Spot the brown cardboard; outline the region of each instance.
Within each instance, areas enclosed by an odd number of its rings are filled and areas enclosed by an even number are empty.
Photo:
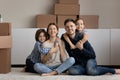
[[[0,49],[0,73],[7,73],[11,71],[11,49]]]
[[[0,23],[0,36],[12,35],[11,34],[11,24],[9,23]]]
[[[73,19],[74,20],[78,17],[76,16],[68,16],[58,15],[57,18],[57,23],[58,27],[63,28],[64,28],[64,21],[69,18]]]
[[[99,26],[99,16],[97,15],[80,15],[80,18],[83,18],[85,22],[85,25],[87,29],[97,29]]]
[[[59,3],[66,4],[79,4],[79,0],[59,0]]]
[[[12,37],[10,36],[0,36],[0,48],[11,48],[12,46]]]
[[[37,28],[46,28],[47,27],[49,23],[56,23],[56,15],[37,15]]]
[[[80,5],[72,4],[55,4],[54,9],[54,14],[59,15],[79,15],[80,7]]]

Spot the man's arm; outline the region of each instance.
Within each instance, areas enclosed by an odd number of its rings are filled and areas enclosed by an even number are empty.
[[[82,54],[89,58],[95,58],[96,56],[94,50],[88,41],[86,41],[84,46],[82,42],[82,45],[79,41],[76,45],[79,50],[80,48],[81,54]]]

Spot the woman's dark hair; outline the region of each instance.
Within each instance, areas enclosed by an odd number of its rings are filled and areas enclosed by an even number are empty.
[[[54,23],[49,23],[47,29],[47,34],[48,32],[48,30],[51,25],[52,25],[56,26],[57,30],[59,30],[58,26]],[[48,35],[48,39],[50,37],[49,34]]]
[[[69,19],[69,18],[64,21],[64,27],[68,22],[72,22],[76,24],[76,23],[73,19]]]
[[[44,33],[44,34],[46,38],[46,41],[48,39],[48,35],[46,31],[43,29],[38,29],[36,32],[35,36],[35,40],[38,41],[39,41],[39,37],[40,33]]]

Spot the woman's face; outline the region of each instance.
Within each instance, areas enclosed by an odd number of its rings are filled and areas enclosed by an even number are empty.
[[[44,42],[46,39],[45,33],[41,32],[39,35],[39,38],[38,38],[40,42]]]
[[[57,36],[58,32],[57,27],[54,25],[50,25],[48,29],[48,33],[50,36],[51,37]]]

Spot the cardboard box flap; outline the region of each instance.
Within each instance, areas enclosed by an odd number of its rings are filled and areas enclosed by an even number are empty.
[[[0,48],[11,48],[12,46],[12,37],[10,36],[0,36]]]

